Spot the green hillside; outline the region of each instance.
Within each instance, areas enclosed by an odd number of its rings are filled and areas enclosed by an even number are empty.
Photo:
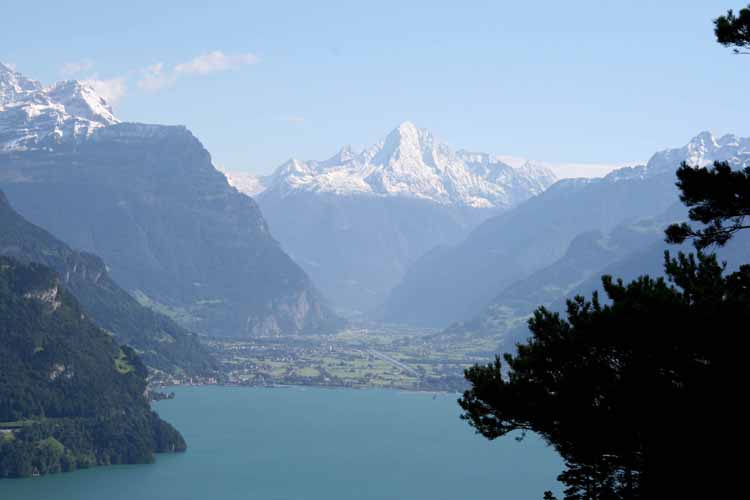
[[[180,451],[186,448],[185,442],[176,430],[157,416],[150,408],[145,396],[147,369],[133,350],[118,345],[113,337],[95,325],[83,311],[71,293],[67,291],[53,270],[38,264],[23,264],[11,258],[0,257],[0,430],[0,477],[18,477],[72,470],[96,465],[151,462],[155,452]]]

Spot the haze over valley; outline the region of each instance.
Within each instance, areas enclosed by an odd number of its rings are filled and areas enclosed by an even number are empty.
[[[454,150],[428,132],[405,120],[372,147],[358,152],[347,146],[324,161],[288,160],[265,178],[217,170],[199,139],[184,127],[119,122],[106,100],[84,81],[72,81],[46,86],[2,65],[2,158],[0,186],[7,198],[3,210],[19,229],[5,244],[1,253],[47,264],[70,279],[77,272],[102,289],[101,276],[113,276],[110,285],[133,310],[128,320],[113,322],[110,314],[101,312],[101,324],[144,352],[154,368],[171,374],[209,374],[218,361],[207,357],[205,346],[174,345],[179,331],[220,339],[211,345],[236,383],[302,383],[366,386],[461,388],[462,368],[498,349],[511,349],[532,310],[540,304],[563,306],[566,298],[596,290],[598,276],[660,246],[664,226],[687,217],[676,195],[674,172],[683,161],[700,166],[724,160],[739,168],[750,164],[750,139],[701,132],[683,146],[654,153],[646,164],[616,169],[602,177],[559,179],[548,165],[528,161],[512,166],[496,155]],[[249,342],[240,352],[262,350],[268,336],[280,345],[266,362],[242,355],[225,338]],[[23,250],[40,237],[51,250]],[[382,350],[387,356],[408,361],[403,367],[376,354]],[[136,316],[158,326],[137,328]],[[165,334],[173,337],[166,345],[152,342]],[[92,259],[93,271],[74,259]],[[346,370],[332,369],[333,362],[345,362]],[[95,293],[86,291],[79,300],[93,300]],[[188,356],[180,362],[165,361],[176,356]],[[61,261],[49,260],[53,253],[61,254]],[[133,340],[136,328],[143,341]],[[367,368],[356,367],[361,358]]]
[[[697,428],[717,415],[730,422],[739,413],[723,392],[739,392],[742,361],[732,343],[750,319],[750,137],[741,93],[747,84],[743,55],[750,46],[750,6],[739,11],[673,2],[660,6],[543,3],[538,13],[519,5],[403,5],[386,0],[374,10],[352,5],[186,5],[172,9],[135,0],[133,6],[46,5],[34,16],[26,6],[8,7],[7,34],[45,48],[39,55],[11,42],[0,54],[0,497],[20,500],[171,499],[455,499],[486,497],[557,500],[625,500],[716,495],[729,467],[716,438]]]

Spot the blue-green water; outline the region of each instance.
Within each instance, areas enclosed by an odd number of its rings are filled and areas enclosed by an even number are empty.
[[[157,403],[157,411],[181,431],[190,445],[186,454],[160,455],[153,465],[107,467],[37,478],[0,481],[0,500],[352,500],[356,499],[463,500],[484,498],[513,500],[540,499],[545,489],[558,489],[555,479],[562,467],[561,459],[537,438],[528,437],[520,443],[509,437],[489,442],[479,436],[460,418],[455,396],[373,390],[273,389],[199,387],[176,389],[177,399]]]

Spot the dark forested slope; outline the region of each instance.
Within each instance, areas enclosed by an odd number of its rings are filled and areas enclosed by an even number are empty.
[[[186,445],[180,434],[151,411],[145,396],[146,384],[146,368],[131,348],[118,346],[113,338],[94,324],[82,310],[75,299],[61,284],[60,278],[50,268],[37,264],[23,264],[11,258],[0,257],[0,429],[0,477],[15,477],[71,470],[82,467],[116,463],[142,463],[152,461],[155,452],[184,450]]]
[[[172,373],[184,373],[190,375],[205,375],[215,370],[215,363],[208,352],[199,342],[196,335],[190,333],[168,318],[142,306],[111,279],[103,262],[96,256],[74,250],[44,230],[30,223],[13,210],[2,192],[0,192],[0,255],[10,256],[24,262],[34,262],[44,264],[59,273],[62,285],[74,295],[83,308],[97,324],[115,335],[119,342],[130,345],[137,350],[148,366]]]

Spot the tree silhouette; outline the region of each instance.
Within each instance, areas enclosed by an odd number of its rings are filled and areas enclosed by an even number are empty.
[[[720,388],[737,386],[721,377],[728,367],[743,366],[732,349],[706,338],[714,332],[733,332],[750,321],[750,265],[727,277],[714,256],[681,254],[676,258],[664,257],[668,281],[645,276],[627,284],[605,276],[602,280],[609,303],[603,304],[595,293],[590,301],[580,296],[568,302],[567,319],[540,307],[529,322],[532,335],[528,342],[517,346],[517,353],[488,365],[471,367],[465,374],[472,386],[459,401],[465,419],[481,434],[491,440],[515,431],[538,433],[563,456],[567,469],[557,478],[566,486],[565,499],[679,498],[700,494],[711,497],[719,477],[717,470],[727,463],[721,449],[724,443],[705,431],[711,422],[722,421],[730,414]]]
[[[750,6],[747,8],[742,8],[737,15],[730,9],[725,16],[721,16],[714,21],[715,29],[715,34],[718,42],[727,47],[733,47],[735,53],[748,53],[744,49],[750,45]]]
[[[723,493],[744,478],[741,460],[733,456],[745,454],[745,439],[726,437],[727,431],[741,435],[745,427],[739,406],[745,391],[744,354],[739,346],[747,334],[750,321],[750,264],[729,275],[715,257],[699,251],[711,245],[724,245],[739,230],[750,228],[750,168],[734,171],[728,163],[716,163],[710,168],[696,168],[683,163],[677,172],[681,200],[690,208],[690,219],[703,225],[694,228],[686,223],[669,226],[666,232],[667,242],[680,243],[693,238],[698,255],[665,256],[666,279],[644,276],[627,284],[604,275],[602,281],[607,299],[603,304],[596,292],[590,300],[579,296],[567,302],[567,318],[540,306],[529,321],[530,339],[517,347],[517,354],[507,354],[485,366],[475,365],[464,373],[471,386],[459,400],[464,419],[486,438],[493,439],[513,433],[535,432],[560,453],[567,467],[560,475],[566,500],[686,498],[730,498]],[[750,7],[736,15],[731,11],[714,22],[718,42],[739,50],[750,45]],[[543,499],[556,500],[554,493],[546,491]]]
[[[703,224],[703,228],[697,229],[685,223],[671,225],[666,231],[667,241],[671,243],[682,243],[688,239],[693,239],[696,247],[700,250],[712,245],[722,246],[728,242],[737,231],[750,228],[750,223],[747,219],[750,215],[750,166],[740,170],[733,170],[728,162],[715,162],[712,168],[694,168],[684,162],[677,172],[678,181],[677,185],[681,192],[680,198],[684,204],[690,208],[689,219]]]
[[[677,185],[681,192],[681,199],[690,209],[690,219],[704,225],[697,229],[686,223],[671,225],[667,230],[667,243],[682,243],[688,239],[692,239],[697,249],[701,250],[713,245],[724,246],[737,231],[750,228],[746,220],[750,213],[750,167],[734,172],[728,162],[715,162],[712,168],[693,166],[683,163],[677,172],[678,181]],[[734,48],[735,53],[749,53],[743,50],[750,46],[750,6],[741,9],[737,15],[731,10],[714,21],[716,39],[722,45]]]

